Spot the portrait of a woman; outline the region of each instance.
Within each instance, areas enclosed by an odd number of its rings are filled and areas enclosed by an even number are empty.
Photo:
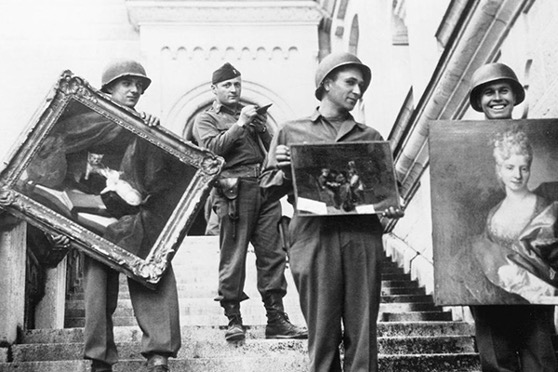
[[[533,150],[527,134],[518,127],[496,135],[493,144],[493,154],[497,179],[505,192],[505,198],[489,211],[484,234],[473,242],[472,249],[473,256],[489,281],[507,292],[521,297],[531,303],[541,303],[558,302],[558,281],[555,277],[558,262],[553,258],[558,248],[558,240],[554,231],[558,210],[557,204],[537,195],[528,187],[533,159]]]

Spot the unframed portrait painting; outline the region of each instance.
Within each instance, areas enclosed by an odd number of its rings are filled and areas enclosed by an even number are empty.
[[[558,304],[558,241],[555,230],[558,213],[558,154],[558,118],[533,120],[461,121],[434,121],[430,123],[429,138],[435,292],[436,303],[440,305],[526,304]]]
[[[369,142],[355,142],[328,144],[297,144],[291,146],[291,161],[296,201],[296,210],[299,215],[321,216],[345,214],[379,214],[391,206],[399,208],[399,196],[396,184],[392,157],[389,142],[383,141],[371,141]]]
[[[74,247],[151,288],[157,284],[209,194],[212,183],[220,173],[224,160],[181,139],[161,126],[148,127],[137,112],[113,102],[108,95],[92,87],[83,79],[66,70],[60,77],[0,169],[0,207],[53,235],[61,234],[69,237]]]

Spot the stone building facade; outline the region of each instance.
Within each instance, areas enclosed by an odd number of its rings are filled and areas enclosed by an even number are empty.
[[[351,51],[372,67],[372,85],[354,113],[357,118],[378,129],[392,144],[397,172],[403,186],[402,196],[407,206],[406,217],[395,223],[387,223],[386,248],[431,293],[434,289],[432,258],[432,233],[427,121],[438,119],[481,118],[468,107],[467,94],[472,71],[486,62],[501,61],[515,69],[527,89],[527,99],[516,111],[518,117],[538,118],[558,116],[558,106],[553,103],[558,95],[558,26],[553,21],[558,15],[558,3],[552,0],[269,0],[207,0],[203,1],[183,0],[22,0],[0,3],[0,45],[3,89],[0,107],[3,116],[1,153],[6,152],[60,73],[68,68],[98,88],[103,67],[112,58],[125,56],[137,59],[144,64],[154,82],[138,108],[160,116],[164,126],[183,136],[196,114],[211,104],[210,73],[225,62],[232,62],[243,74],[244,101],[257,104],[274,103],[269,113],[273,125],[310,113],[317,103],[313,96],[315,68],[320,59],[332,51]],[[0,312],[8,315],[0,328],[0,342],[11,344],[23,322],[21,265],[25,265],[23,225],[0,235],[0,262],[11,264],[3,266],[0,287],[9,294]],[[60,297],[64,290],[62,267],[49,274],[51,289],[45,296],[45,326],[60,327]],[[456,316],[467,317],[461,308],[455,308]]]

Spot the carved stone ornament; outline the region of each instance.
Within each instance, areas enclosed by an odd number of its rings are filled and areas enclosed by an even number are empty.
[[[318,24],[324,15],[318,3],[313,1],[294,1],[288,2],[266,1],[259,1],[258,6],[254,6],[252,2],[245,3],[237,1],[219,1],[171,2],[167,1],[163,2],[139,0],[126,0],[130,22],[138,29],[142,24],[167,23],[245,23],[272,24],[284,23],[288,24],[297,23],[305,23]]]
[[[137,112],[112,101],[110,96],[92,87],[83,79],[67,70],[63,72],[31,121],[0,168],[0,208],[53,235],[66,235],[77,249],[149,287],[155,287],[194,221],[196,214],[203,208],[213,182],[219,174],[224,163],[223,159],[182,139],[161,126],[149,127]]]

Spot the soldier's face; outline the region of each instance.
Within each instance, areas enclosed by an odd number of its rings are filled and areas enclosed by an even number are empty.
[[[117,102],[127,107],[134,108],[138,102],[141,95],[144,89],[142,80],[138,78],[134,77],[123,77],[115,81],[108,90],[111,95],[111,98]]]
[[[498,119],[511,119],[515,101],[515,97],[511,85],[506,82],[495,82],[485,86],[481,91],[480,100],[480,105],[487,119],[491,120]]]
[[[348,111],[352,110],[362,95],[364,84],[363,74],[362,74],[361,70],[355,67],[350,66],[338,71],[335,78],[325,80],[324,87],[328,100],[338,107]]]
[[[236,104],[240,101],[241,91],[241,76],[232,79],[226,80],[222,82],[212,85],[212,90],[216,97],[217,101],[224,105],[231,106]]]

